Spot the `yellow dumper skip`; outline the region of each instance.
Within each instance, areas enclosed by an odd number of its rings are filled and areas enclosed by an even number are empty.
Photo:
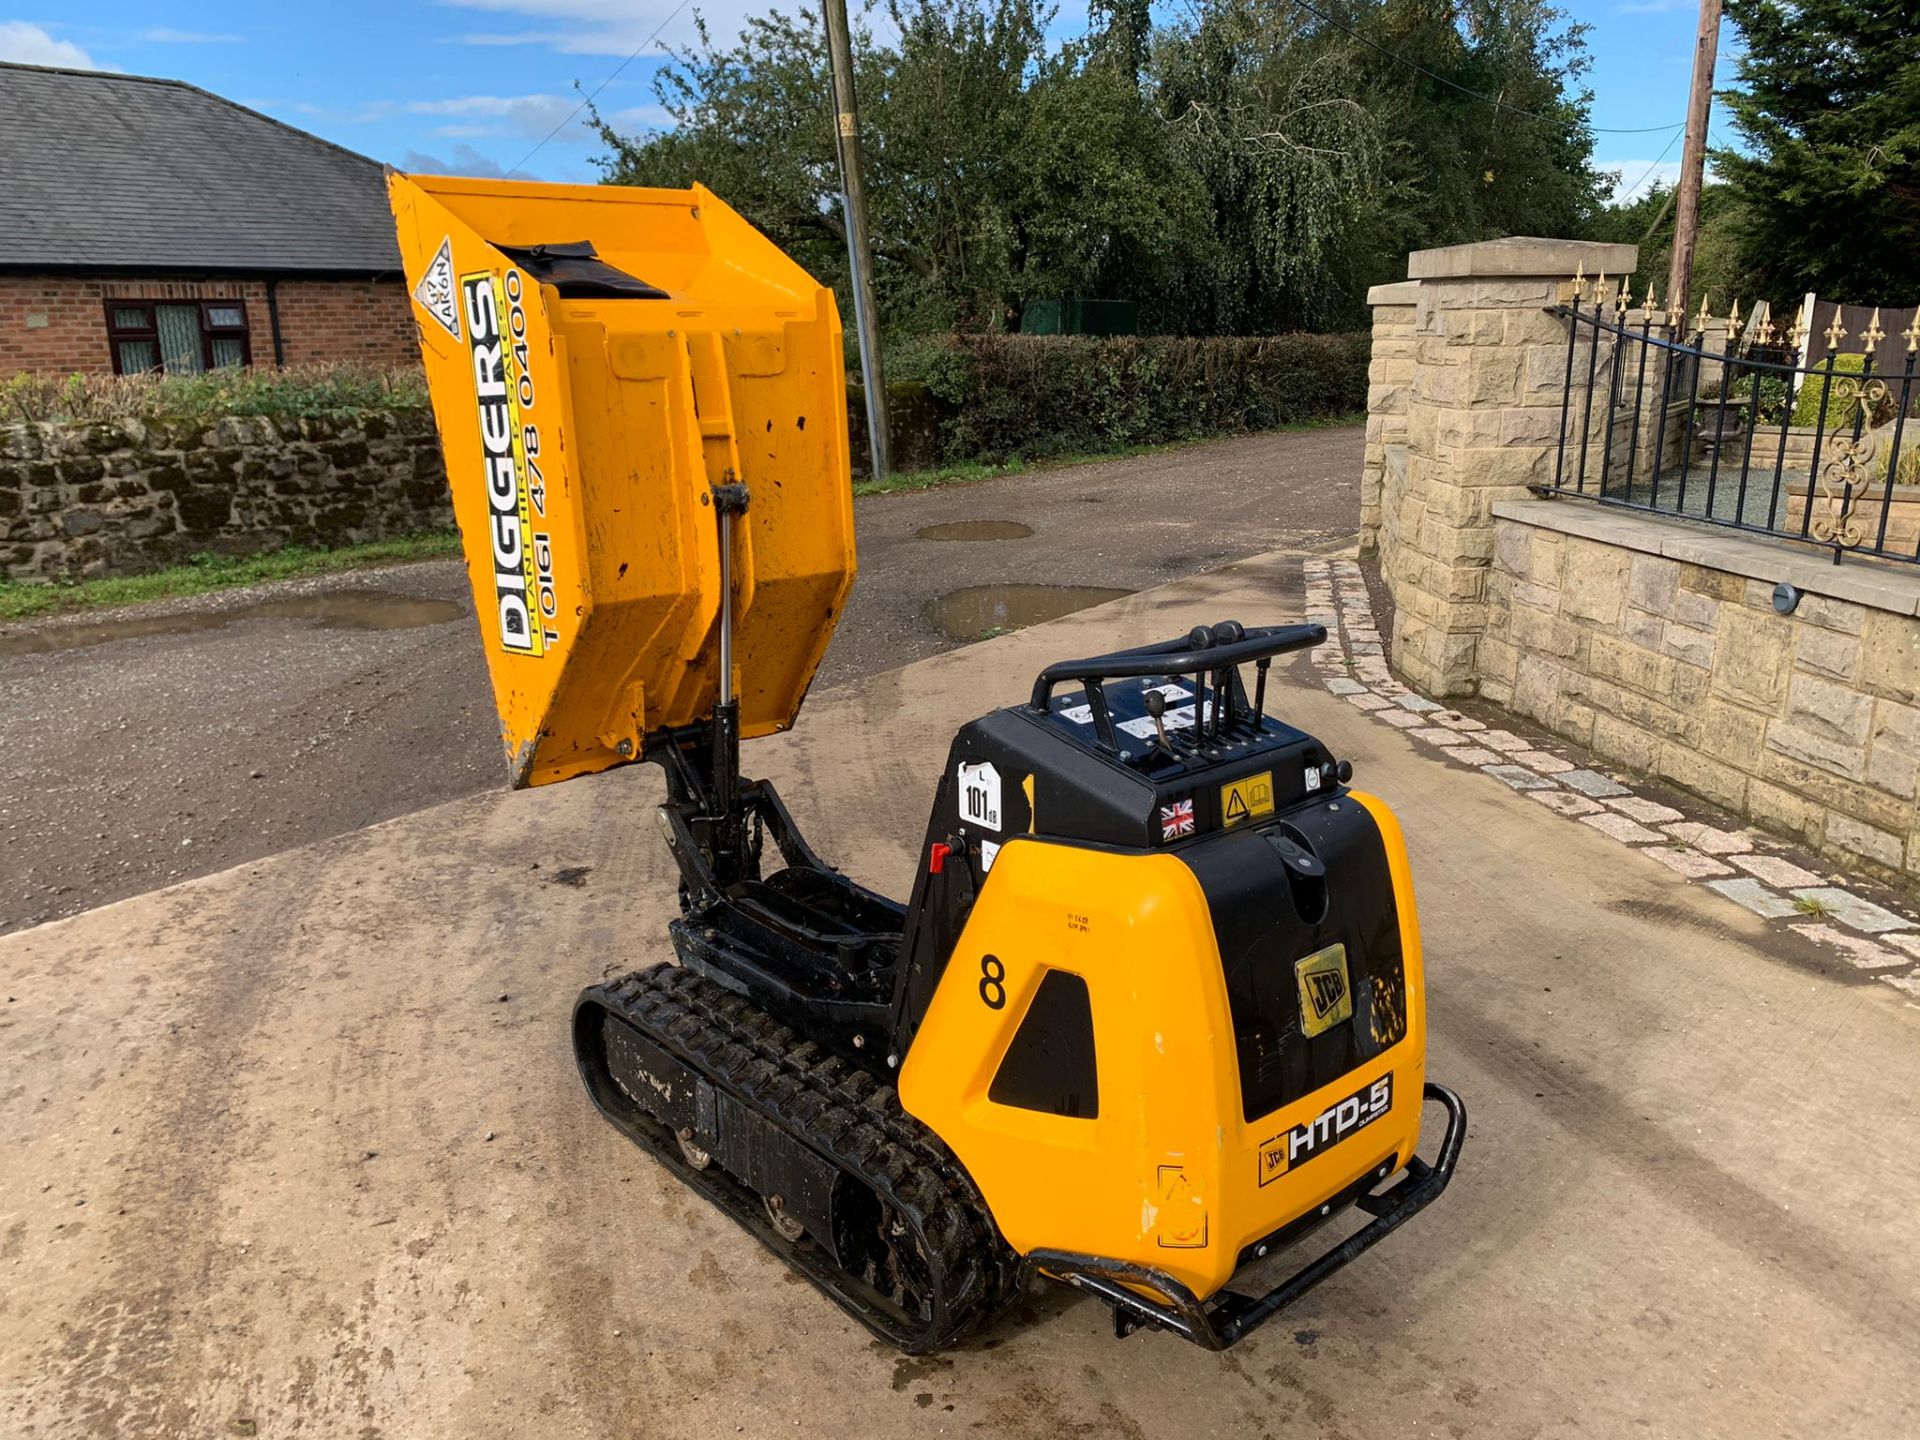
[[[514,786],[553,782],[639,758],[648,733],[707,720],[719,694],[720,542],[711,486],[743,481],[752,498],[735,540],[733,678],[746,738],[790,726],[834,630],[855,570],[841,322],[832,296],[703,186],[685,190],[550,185],[390,174],[390,197]]]

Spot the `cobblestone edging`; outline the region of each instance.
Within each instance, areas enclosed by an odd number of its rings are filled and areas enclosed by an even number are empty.
[[[299,417],[238,416],[215,419],[127,419],[78,424],[35,423],[0,426],[0,575],[21,579],[77,578],[142,572],[202,553],[251,553],[290,545],[333,546],[366,542],[452,524],[451,503],[432,414],[420,409]]]
[[[1375,721],[1398,729],[1438,758],[1482,773],[1571,820],[1584,824],[1761,917],[1835,952],[1857,969],[1920,1001],[1920,919],[1889,909],[1791,860],[1782,844],[1751,831],[1722,829],[1686,819],[1683,813],[1527,738],[1495,727],[1427,699],[1391,677],[1360,567],[1350,559],[1305,561],[1306,619],[1327,626],[1328,642],[1310,653],[1321,684]]]

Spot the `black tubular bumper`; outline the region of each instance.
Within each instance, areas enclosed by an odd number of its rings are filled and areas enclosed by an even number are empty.
[[[1027,1257],[1029,1265],[1113,1305],[1116,1335],[1147,1326],[1168,1330],[1211,1350],[1226,1350],[1388,1235],[1438,1197],[1450,1181],[1465,1139],[1466,1113],[1462,1100],[1447,1087],[1428,1081],[1424,1098],[1445,1107],[1449,1121],[1433,1165],[1412,1157],[1400,1178],[1380,1194],[1359,1193],[1353,1203],[1373,1217],[1367,1225],[1313,1260],[1264,1295],[1255,1298],[1224,1289],[1203,1302],[1182,1282],[1155,1268],[1065,1251],[1037,1250]],[[1130,1287],[1143,1285],[1168,1298],[1164,1304],[1149,1299]]]

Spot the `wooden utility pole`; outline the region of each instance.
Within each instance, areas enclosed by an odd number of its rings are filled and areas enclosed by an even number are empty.
[[[1689,105],[1675,213],[1675,232],[1668,279],[1668,309],[1682,318],[1688,314],[1690,280],[1696,246],[1699,218],[1699,207],[1722,8],[1721,0],[1701,0]]]
[[[890,471],[890,424],[871,273],[872,262],[867,223],[848,19],[845,0],[823,0],[830,55],[837,153],[842,183],[844,220],[849,256],[850,278],[868,421],[872,478],[884,478]]]

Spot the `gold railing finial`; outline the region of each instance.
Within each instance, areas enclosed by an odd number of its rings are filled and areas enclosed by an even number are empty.
[[[1872,356],[1885,333],[1881,327],[1879,307],[1875,307],[1868,325],[1861,333],[1860,338],[1864,354]]]
[[[1584,273],[1584,261],[1579,261],[1576,267],[1576,274],[1573,280],[1573,297],[1576,303],[1586,297],[1588,283]]]
[[[1728,339],[1730,343],[1738,338],[1741,332],[1742,323],[1739,298],[1735,296],[1728,317]]]
[[[1824,334],[1830,350],[1837,351],[1841,342],[1847,337],[1848,332],[1841,323],[1841,314],[1840,307],[1836,304],[1832,321]]]
[[[1902,336],[1907,342],[1907,349],[1910,354],[1920,350],[1920,309],[1916,309],[1915,316],[1906,331],[1902,332]]]
[[[1769,347],[1773,346],[1778,338],[1778,330],[1769,310],[1768,318],[1762,324],[1758,339],[1759,344]]]
[[[1789,349],[1798,352],[1801,342],[1806,332],[1803,326],[1800,306],[1794,306],[1793,317],[1784,337],[1784,342]]]
[[[1695,329],[1703,332],[1711,321],[1712,317],[1709,307],[1709,298],[1707,294],[1703,293],[1698,314],[1695,318]]]
[[[1660,308],[1655,292],[1653,281],[1650,277],[1646,296],[1642,306],[1648,324],[1664,325],[1664,315]],[[1915,313],[1920,317],[1920,312]]]

